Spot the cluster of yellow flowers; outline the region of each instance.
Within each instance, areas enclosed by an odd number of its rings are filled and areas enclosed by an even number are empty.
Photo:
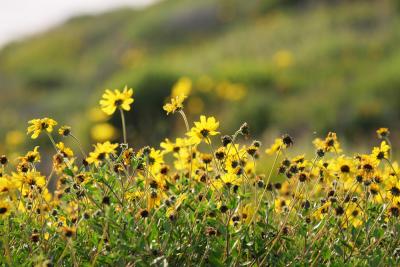
[[[171,101],[163,107],[167,114],[180,113],[187,128],[186,136],[173,140],[165,139],[159,149],[147,147],[134,151],[126,141],[124,112],[131,109],[133,90],[126,87],[122,90],[106,90],[100,103],[102,110],[110,116],[119,109],[123,125],[124,143],[120,144],[108,142],[97,143],[88,155],[81,149],[83,160],[80,165],[73,151],[62,142],[56,143],[51,133],[58,122],[49,118],[31,120],[27,131],[33,140],[45,132],[54,146],[53,171],[46,177],[37,170],[37,164],[41,159],[38,146],[17,160],[16,168],[10,174],[6,155],[0,158],[0,218],[16,217],[20,214],[27,214],[42,231],[32,233],[32,239],[50,240],[55,233],[62,233],[66,239],[73,238],[79,228],[91,227],[84,219],[111,206],[114,211],[126,214],[135,214],[136,220],[143,220],[162,211],[169,220],[174,221],[187,203],[191,207],[206,207],[208,216],[218,217],[227,222],[227,227],[238,231],[263,220],[265,216],[279,228],[277,237],[294,229],[297,221],[303,220],[310,225],[329,218],[336,218],[340,232],[349,227],[361,227],[369,218],[368,205],[378,205],[382,214],[375,219],[386,223],[400,215],[400,188],[398,163],[392,161],[388,129],[380,128],[377,133],[382,142],[368,154],[361,154],[350,157],[344,154],[335,133],[329,133],[326,138],[314,140],[316,155],[310,160],[303,155],[291,157],[288,150],[293,144],[293,138],[287,134],[278,139],[264,152],[274,157],[274,164],[266,171],[266,166],[259,165],[261,142],[255,140],[247,145],[238,143],[240,136],[249,136],[249,126],[245,123],[232,135],[224,135],[217,141],[219,122],[213,117],[202,116],[191,127],[185,115],[183,103],[187,96],[181,94],[172,96]],[[71,127],[62,126],[57,133],[64,138],[73,137]],[[206,234],[213,235],[218,231],[209,226]],[[275,238],[274,245],[280,238]]]

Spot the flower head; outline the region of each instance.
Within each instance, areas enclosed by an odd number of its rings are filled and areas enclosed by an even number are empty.
[[[120,90],[116,89],[112,90],[108,89],[106,89],[100,101],[101,108],[106,114],[111,115],[115,112],[117,108],[122,109],[126,111],[130,111],[130,105],[135,101],[132,97],[133,93],[133,89],[129,88],[126,85],[122,92]]]
[[[107,159],[111,156],[109,155],[113,155],[117,152],[115,150],[118,146],[118,144],[113,144],[108,141],[104,143],[98,143],[94,146],[95,148],[93,152],[90,152],[89,157],[86,159],[89,164],[93,163],[97,166],[103,162],[103,160]]]
[[[31,124],[28,128],[27,130],[27,134],[32,134],[31,137],[32,139],[36,139],[40,134],[42,131],[46,131],[49,133],[51,133],[53,131],[53,127],[57,125],[57,123],[55,120],[48,118],[44,118],[42,119],[34,119],[29,121],[28,123]]]
[[[188,97],[182,94],[175,97],[171,98],[171,102],[164,105],[163,108],[167,113],[167,115],[170,113],[174,113],[182,109],[183,109],[183,101]]]
[[[74,154],[73,151],[62,142],[60,142],[56,144],[56,148],[60,151],[59,152],[63,157],[68,158],[72,158]]]
[[[378,160],[387,159],[389,159],[390,146],[385,142],[387,141],[382,141],[380,147],[374,147],[372,152],[372,156]]]
[[[28,151],[24,157],[20,159],[25,160],[30,163],[40,162],[40,154],[38,150],[39,148],[39,146],[36,146],[33,151]]]
[[[282,138],[276,138],[274,142],[271,146],[271,147],[265,150],[265,153],[271,155],[278,152],[278,151],[285,148],[285,146],[283,142]]]
[[[332,132],[329,132],[326,138],[323,140],[319,138],[316,138],[313,142],[316,148],[319,150],[326,152],[333,152],[340,153],[342,152],[339,141],[338,141],[336,133]]]
[[[70,135],[71,133],[71,127],[69,126],[63,126],[61,127],[60,127],[58,131],[59,135],[66,137]]]
[[[219,134],[220,133],[215,130],[217,130],[219,126],[219,121],[218,123],[214,117],[205,118],[207,117],[203,115],[201,116],[200,117],[200,121],[194,123],[195,125],[187,134],[193,142],[199,144],[204,138],[207,144],[208,142],[209,144],[209,137],[212,136]]]
[[[0,218],[3,218],[8,216],[11,210],[11,206],[9,202],[10,201],[5,200],[1,200],[0,203]]]
[[[388,128],[379,128],[376,132],[379,138],[382,139],[383,139],[389,136],[390,134],[390,132]]]

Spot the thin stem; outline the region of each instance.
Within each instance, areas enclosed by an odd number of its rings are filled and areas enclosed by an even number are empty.
[[[193,164],[193,155],[192,146],[191,143],[189,147],[190,153],[190,165],[189,180],[191,180]],[[183,110],[179,110],[179,112],[181,115],[183,119],[185,124],[186,130],[188,132],[190,131],[189,124],[186,116]]]
[[[59,151],[54,140],[52,136],[49,132],[46,132],[49,138],[57,153],[59,152]]]
[[[127,144],[126,130],[126,126],[124,113],[122,109],[120,107],[119,111],[120,110],[122,125],[123,130],[123,134],[124,144]]]
[[[84,158],[87,158],[87,156],[83,149],[81,144],[77,137],[73,136],[75,135],[70,134],[70,135],[75,141],[78,145],[78,147],[80,150]]]

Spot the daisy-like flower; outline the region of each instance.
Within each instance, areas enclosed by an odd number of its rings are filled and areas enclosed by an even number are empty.
[[[4,217],[8,216],[11,210],[11,206],[9,202],[10,201],[5,200],[1,200],[3,201],[0,201],[0,218],[4,218]]]
[[[275,212],[279,214],[284,212],[288,211],[289,203],[290,205],[290,200],[285,199],[281,197],[274,199],[274,208]]]
[[[74,154],[72,150],[68,147],[67,148],[63,142],[60,142],[56,144],[57,149],[58,149],[60,154],[64,157],[66,158],[70,158],[73,157]]]
[[[333,152],[340,153],[342,152],[339,141],[338,141],[336,133],[330,132],[329,132],[326,138],[323,140],[319,138],[316,138],[313,142],[316,148],[325,152]]]
[[[28,123],[31,124],[27,129],[27,134],[32,134],[31,137],[32,139],[36,139],[40,134],[42,131],[46,131],[49,133],[51,133],[53,131],[53,127],[57,125],[57,123],[55,120],[48,118],[44,118],[40,119],[34,119],[29,121]]]
[[[389,159],[390,146],[385,142],[387,141],[382,141],[380,147],[374,147],[372,152],[372,156],[378,160],[381,161],[379,160],[385,159]]]
[[[36,146],[33,151],[28,151],[25,156],[25,157],[19,159],[24,160],[30,163],[40,162],[40,154],[38,150],[39,148],[39,146]]]
[[[269,148],[265,150],[265,153],[271,155],[286,147],[284,143],[282,138],[276,138],[274,142]]]
[[[239,186],[241,185],[243,181],[242,177],[235,175],[236,174],[225,173],[225,174],[221,176],[221,178],[214,181],[213,182],[211,189],[215,189],[219,190],[225,186],[228,189],[234,186]]]
[[[199,144],[204,138],[206,143],[209,143],[209,137],[212,136],[219,134],[220,133],[215,130],[217,130],[219,126],[219,121],[218,123],[214,117],[205,118],[207,117],[203,115],[201,116],[200,117],[200,121],[194,123],[195,125],[187,134],[190,138],[190,140],[197,144]]]
[[[322,205],[316,210],[313,212],[312,217],[318,221],[322,220],[328,213],[330,209],[331,205],[331,202],[328,201]]]
[[[104,143],[98,143],[93,147],[95,148],[93,152],[90,152],[89,157],[86,159],[89,164],[93,163],[97,166],[103,162],[103,160],[107,159],[111,156],[109,155],[113,155],[117,152],[115,150],[118,146],[118,144],[113,144],[108,141]]]
[[[400,197],[400,182],[393,180],[394,181],[390,181],[386,186],[386,189],[389,193],[392,198],[395,198]]]
[[[66,137],[70,135],[71,133],[71,127],[69,126],[63,126],[61,127],[60,127],[58,131],[59,135]]]
[[[117,108],[122,110],[129,111],[130,109],[130,105],[135,101],[132,97],[133,93],[133,89],[126,86],[125,87],[122,92],[120,90],[116,89],[112,90],[108,89],[106,89],[100,101],[100,103],[102,111],[109,115],[111,115],[115,112]]]
[[[188,147],[190,144],[187,139],[183,138],[177,138],[175,139],[175,143],[171,142],[167,137],[165,140],[165,141],[160,143],[160,147],[162,148],[164,153],[171,153],[171,152],[175,153],[179,152],[180,149],[184,147]]]
[[[63,235],[67,238],[71,238],[75,236],[76,232],[76,228],[74,227],[63,226],[62,229]]]
[[[167,113],[167,115],[170,113],[174,113],[183,109],[183,101],[188,97],[182,94],[175,97],[171,98],[171,102],[164,105],[163,108]]]
[[[354,178],[355,174],[357,170],[356,162],[352,158],[346,157],[342,155],[335,160],[337,161],[333,161],[327,169],[331,170],[341,178],[345,180],[349,179],[350,178]]]
[[[34,171],[29,171],[25,173],[19,173],[21,172],[16,173],[12,172],[12,178],[14,182],[16,187],[19,188],[24,185],[23,191],[29,191],[34,186],[40,188],[44,188],[46,184],[46,179],[40,172]]]
[[[343,220],[344,220],[344,225],[342,226],[346,227],[349,225],[351,225],[357,228],[358,227],[362,225],[364,221],[363,219],[364,215],[364,212],[360,209],[358,205],[354,203],[350,203],[347,208],[345,214],[346,212],[346,215]]]
[[[247,224],[251,222],[253,217],[256,210],[256,206],[255,208],[254,205],[249,203],[239,209],[241,219],[243,223]]]
[[[162,151],[152,148],[148,151],[147,158],[148,165],[151,171],[156,172],[158,171],[163,164],[164,162],[163,155]],[[142,150],[141,153],[143,153],[143,155],[147,153]]]
[[[390,132],[388,128],[379,128],[376,132],[379,138],[382,139],[383,139],[389,136],[390,134]]]
[[[375,157],[371,155],[361,155],[360,157],[359,155],[360,166],[359,166],[361,171],[366,175],[372,175],[375,171],[379,163],[379,162],[376,157]]]
[[[0,199],[4,199],[4,195],[5,196],[9,194],[15,189],[16,189],[16,184],[8,177],[0,177]]]

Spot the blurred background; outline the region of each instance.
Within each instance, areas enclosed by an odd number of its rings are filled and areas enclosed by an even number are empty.
[[[36,1],[29,4],[25,1],[16,0],[14,4],[9,1],[1,3],[0,14],[0,95],[0,154],[26,150],[35,144],[25,135],[27,121],[32,118],[50,116],[62,124],[71,125],[75,133],[88,150],[91,143],[108,139],[121,140],[119,116],[108,117],[98,109],[98,102],[105,88],[122,88],[126,85],[134,89],[133,110],[127,114],[129,140],[135,149],[147,144],[156,145],[166,137],[172,138],[184,134],[182,119],[176,115],[167,116],[162,108],[174,85],[186,87],[191,91],[185,107],[191,121],[197,120],[200,114],[215,115],[221,122],[221,131],[225,134],[233,133],[245,121],[249,123],[252,136],[270,144],[275,136],[287,133],[294,136],[299,146],[311,146],[310,141],[317,136],[324,136],[329,131],[336,131],[350,149],[377,143],[374,138],[376,127],[390,127],[393,137],[398,133],[400,118],[400,2],[393,0],[366,1],[326,0],[170,0],[159,1],[143,0],[119,1],[115,0],[63,1],[73,3],[85,2],[84,6],[60,6],[59,1]],[[49,143],[45,138],[39,138],[39,144],[44,147]],[[394,143],[399,145],[399,140],[394,137]]]

